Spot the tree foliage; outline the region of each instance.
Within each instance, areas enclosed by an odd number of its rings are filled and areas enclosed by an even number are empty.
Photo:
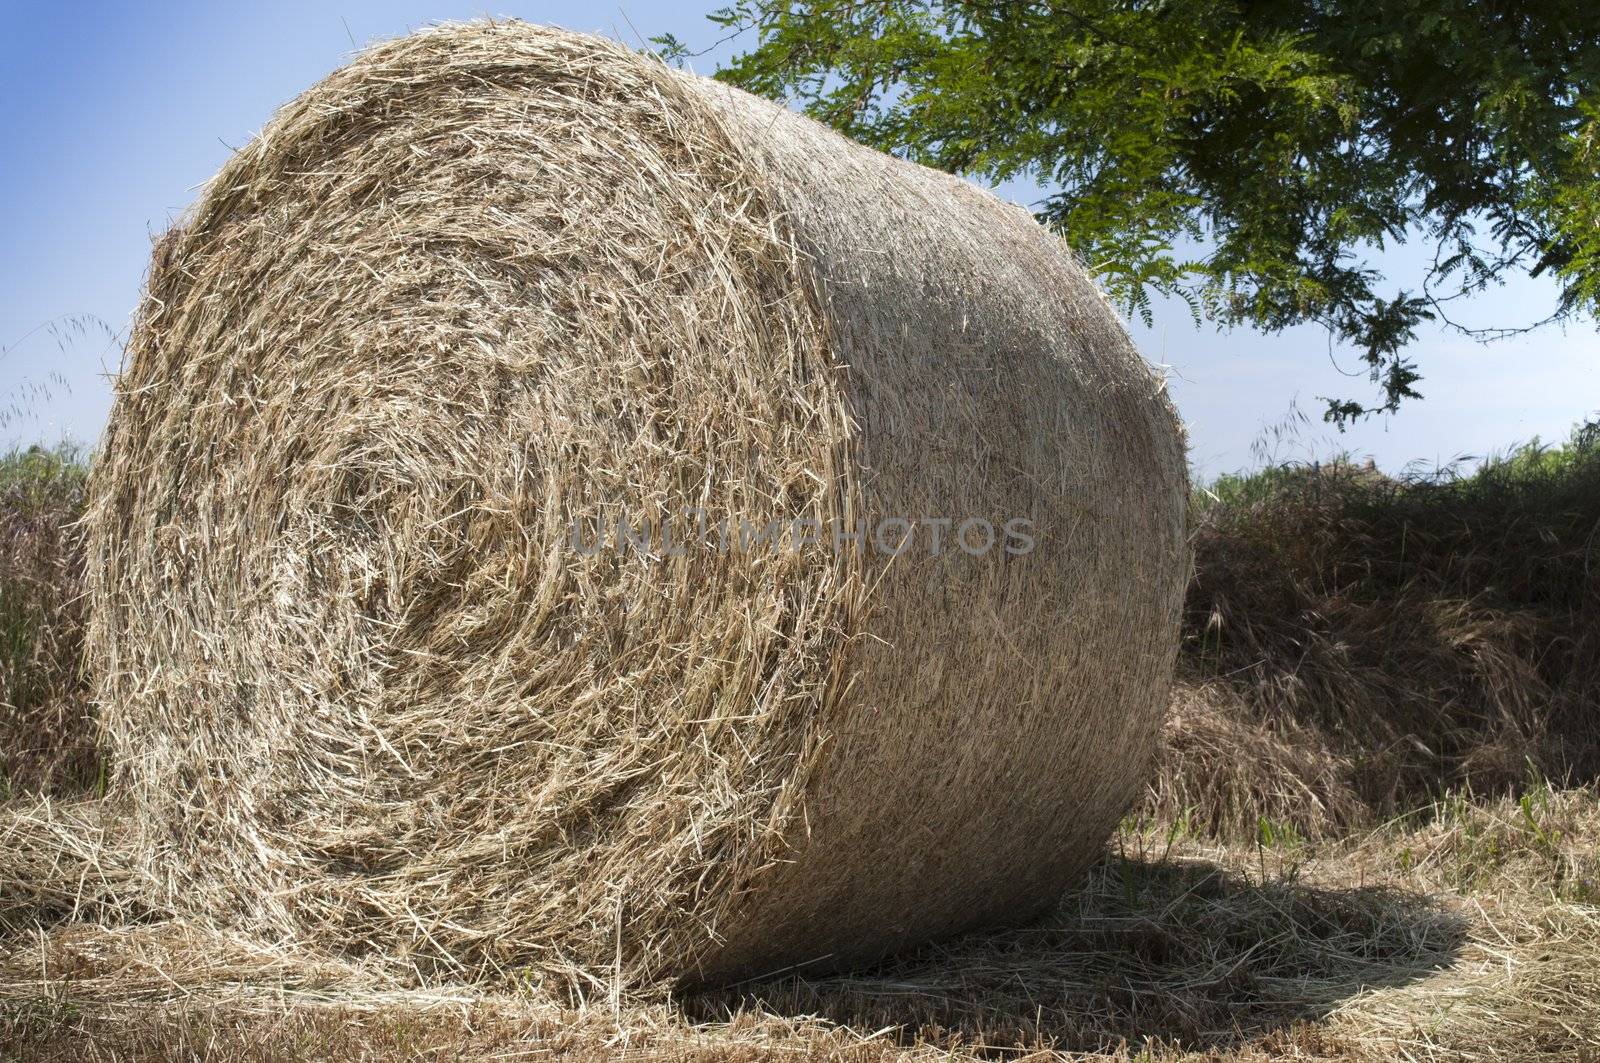
[[[1147,318],[1153,292],[1181,297],[1198,317],[1273,331],[1311,321],[1360,351],[1381,391],[1373,405],[1330,398],[1328,416],[1336,422],[1398,407],[1421,377],[1406,350],[1420,323],[1434,318],[1483,339],[1523,330],[1542,321],[1483,331],[1454,323],[1451,305],[1518,271],[1558,276],[1561,294],[1544,321],[1592,311],[1600,299],[1600,113],[1595,76],[1600,64],[1600,7],[1585,0],[1261,0],[1074,0],[1070,3],[740,0],[710,17],[752,45],[717,76],[766,96],[798,103],[811,115],[865,143],[936,167],[990,181],[1029,179],[1048,189],[1038,215],[1066,238],[1121,304]],[[1425,241],[1427,264],[1409,288],[1397,288],[1372,265],[1373,253],[1405,241]],[[684,54],[675,40],[663,38],[666,52]]]

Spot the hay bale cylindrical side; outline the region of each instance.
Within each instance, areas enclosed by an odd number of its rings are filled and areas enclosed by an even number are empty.
[[[797,115],[591,37],[503,22],[437,28],[373,48],[292,103],[218,174],[189,218],[160,243],[91,489],[90,654],[104,726],[164,904],[277,939],[387,952],[432,972],[520,967],[556,977],[707,981],[872,958],[919,940],[1037,914],[1097,853],[1148,765],[1163,710],[1186,566],[1182,437],[1168,401],[1081,268],[1023,212],[959,181],[861,148]]]

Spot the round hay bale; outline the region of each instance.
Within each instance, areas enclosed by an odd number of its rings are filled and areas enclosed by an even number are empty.
[[[713,981],[869,959],[918,941],[1040,913],[1097,854],[1150,764],[1173,662],[1186,569],[1184,444],[1170,404],[1082,268],[1022,210],[953,178],[869,151],[780,108],[590,36],[498,23],[443,26],[373,48],[290,104],[219,172],[187,219],[159,243],[91,491],[90,652],[104,726],[164,904],[277,939],[401,956],[429,976],[505,970],[624,983]]]

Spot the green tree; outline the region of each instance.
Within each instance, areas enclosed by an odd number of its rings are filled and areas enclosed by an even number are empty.
[[[1073,0],[1069,3],[740,0],[710,18],[751,45],[717,76],[768,97],[797,102],[814,117],[867,144],[936,167],[992,181],[1027,178],[1048,189],[1038,215],[1073,246],[1116,299],[1148,320],[1151,293],[1177,295],[1201,318],[1273,331],[1312,321],[1359,350],[1380,390],[1373,404],[1329,398],[1328,418],[1336,422],[1398,407],[1421,377],[1406,350],[1420,322],[1436,319],[1485,340],[1593,310],[1600,301],[1600,140],[1600,6],[1589,0]],[[1482,331],[1455,323],[1450,306],[1517,271],[1558,276],[1561,294],[1543,319]],[[1400,289],[1371,265],[1372,253],[1405,240],[1426,240],[1432,263]],[[685,54],[671,37],[660,40],[668,56]]]

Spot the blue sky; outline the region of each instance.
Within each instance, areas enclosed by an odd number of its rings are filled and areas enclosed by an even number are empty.
[[[0,445],[66,438],[91,443],[103,427],[122,332],[135,305],[152,238],[195,199],[200,184],[283,103],[344,61],[358,44],[403,33],[430,21],[500,15],[600,32],[634,44],[668,30],[692,46],[705,47],[718,35],[702,16],[715,4],[630,2],[620,6],[566,4],[336,3],[6,4],[7,33],[0,43],[0,145],[0,197],[6,253],[0,260]],[[1321,330],[1304,328],[1272,336],[1194,326],[1182,306],[1160,306],[1153,327],[1129,326],[1146,358],[1170,368],[1173,392],[1190,431],[1192,461],[1203,475],[1257,465],[1262,453],[1251,445],[1297,406],[1313,423],[1269,452],[1276,458],[1310,459],[1341,450],[1372,456],[1386,469],[1481,454],[1530,437],[1562,438],[1573,423],[1600,410],[1600,334],[1589,321],[1486,346],[1437,328],[1426,331],[1416,348],[1426,400],[1341,435],[1320,425],[1321,395],[1364,398],[1372,393],[1351,352],[1330,350]],[[1516,324],[1541,316],[1554,298],[1550,284],[1522,279],[1479,298],[1461,315],[1474,325]],[[1397,283],[1416,286],[1417,252],[1400,248],[1378,260]],[[730,52],[726,46],[696,62],[706,72]],[[1026,203],[1032,190],[1012,185],[1001,192]]]

